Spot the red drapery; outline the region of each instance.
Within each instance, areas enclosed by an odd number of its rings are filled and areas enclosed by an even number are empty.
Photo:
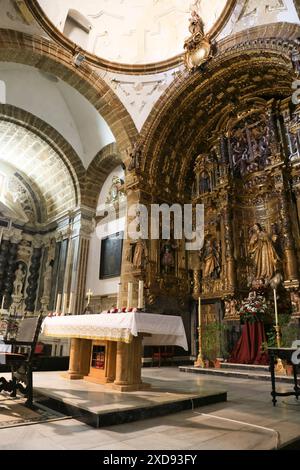
[[[243,364],[269,365],[269,359],[267,353],[262,351],[262,343],[266,343],[266,337],[263,322],[256,322],[252,323],[246,322],[242,330],[242,334],[233,351],[229,360],[230,363]]]

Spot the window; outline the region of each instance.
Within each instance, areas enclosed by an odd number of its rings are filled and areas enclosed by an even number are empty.
[[[88,48],[89,33],[91,29],[91,24],[80,12],[71,9],[68,14],[63,31],[64,35],[84,49]]]

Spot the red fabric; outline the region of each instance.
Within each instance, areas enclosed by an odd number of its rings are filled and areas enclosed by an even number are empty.
[[[263,322],[257,322],[251,323],[247,322],[243,327],[242,334],[233,351],[229,360],[230,363],[243,364],[269,365],[269,361],[268,354],[262,351],[262,343],[266,342],[266,337]]]
[[[41,354],[43,353],[44,345],[43,343],[37,343],[35,349],[35,354]]]

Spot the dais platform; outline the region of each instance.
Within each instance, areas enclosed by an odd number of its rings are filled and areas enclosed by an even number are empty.
[[[198,386],[197,384],[187,385],[183,382],[166,382],[160,379],[154,380],[147,377],[147,381],[151,383],[152,389],[126,393],[110,389],[103,385],[91,383],[81,380],[73,381],[62,378],[60,372],[35,373],[34,389],[36,394],[36,401],[50,408],[97,428],[126,423],[156,417],[226,401],[228,392]]]

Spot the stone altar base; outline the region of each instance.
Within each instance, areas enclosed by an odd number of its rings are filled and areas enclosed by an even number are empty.
[[[67,415],[96,428],[131,422],[174,413],[220,402],[227,401],[227,392],[222,392],[211,389],[204,390],[195,384],[185,391],[180,382],[170,382],[166,389],[166,382],[156,379],[152,384],[151,389],[127,393],[114,390],[104,385],[90,383],[83,380],[72,381],[62,378],[59,372],[35,373],[34,385],[35,401],[63,414]]]

